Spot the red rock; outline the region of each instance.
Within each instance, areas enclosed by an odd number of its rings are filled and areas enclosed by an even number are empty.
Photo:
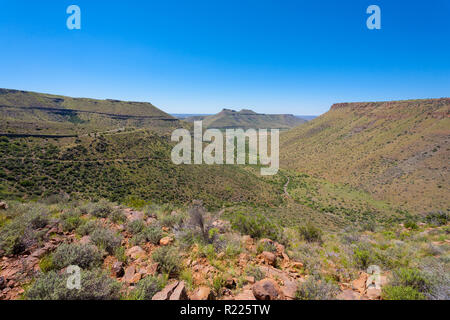
[[[263,280],[256,282],[253,286],[252,290],[254,295],[257,300],[280,300],[284,299],[283,293],[282,292],[278,284],[272,279],[263,279]]]
[[[271,252],[265,251],[261,253],[261,255],[265,263],[266,263],[272,266],[275,266],[277,262],[277,258],[275,254]]]
[[[126,255],[129,256],[134,259],[138,259],[140,257],[145,256],[146,253],[145,252],[142,248],[138,246],[135,246],[127,250],[126,251]]]
[[[173,242],[173,238],[171,237],[165,237],[159,240],[161,241],[159,242],[161,246],[166,246],[172,243]]]
[[[179,283],[178,280],[167,285],[166,286],[164,289],[157,293],[152,297],[152,300],[168,300],[172,294]]]
[[[212,300],[212,293],[210,288],[203,286],[198,288],[197,288],[191,297],[191,300]]]
[[[184,281],[180,281],[176,287],[173,292],[170,296],[169,300],[187,300],[187,296],[186,292],[185,285]]]

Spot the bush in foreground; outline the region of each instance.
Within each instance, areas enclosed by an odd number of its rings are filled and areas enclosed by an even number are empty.
[[[82,271],[81,276],[81,290],[75,289],[71,290],[67,288],[68,275],[64,274],[61,275],[54,271],[43,274],[35,281],[25,294],[26,299],[33,300],[116,300],[120,299],[120,293],[121,285],[115,280],[110,278],[103,272],[97,270],[95,271]]]
[[[317,280],[313,277],[309,277],[305,282],[301,283],[296,293],[296,299],[301,300],[334,300],[339,291],[338,286],[330,282],[326,282],[325,280]]]

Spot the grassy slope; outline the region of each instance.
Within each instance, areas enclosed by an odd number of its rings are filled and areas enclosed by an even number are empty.
[[[202,120],[205,127],[222,129],[229,128],[241,128],[245,129],[252,128],[271,128],[288,129],[297,126],[306,122],[305,120],[294,117],[296,116],[286,114],[274,115],[258,114],[250,110],[242,110],[238,112],[231,110],[225,109],[216,115],[200,117],[199,116],[187,118],[186,121],[192,122],[195,121]]]
[[[0,166],[0,198],[38,198],[63,191],[81,197],[104,197],[117,201],[123,201],[131,196],[141,199],[162,202],[184,203],[196,198],[203,199],[208,206],[217,206],[242,202],[250,204],[267,205],[279,203],[281,198],[281,187],[260,179],[256,169],[233,166],[184,165],[180,166],[173,165],[170,158],[171,147],[167,136],[162,136],[149,130],[142,129],[137,131],[108,134],[97,137],[88,136],[53,140],[30,138],[11,139],[1,138],[0,151],[3,160]]]
[[[314,120],[282,135],[280,146],[280,159],[282,167],[323,178],[333,183],[342,183],[367,191],[379,200],[385,200],[396,206],[400,205],[412,212],[418,212],[436,210],[448,210],[449,177],[448,172],[450,125],[450,99],[434,99],[371,103],[355,103],[334,105],[329,112]]]
[[[121,127],[169,127],[178,121],[169,121],[175,119],[149,103],[119,101],[115,100],[101,100],[82,98],[76,98],[31,92],[4,89],[0,89],[0,132],[7,133],[52,134],[80,134],[110,130]]]

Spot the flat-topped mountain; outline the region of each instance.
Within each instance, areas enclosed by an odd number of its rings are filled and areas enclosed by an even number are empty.
[[[217,114],[209,116],[199,116],[189,117],[183,120],[188,122],[203,121],[204,127],[221,129],[234,128],[241,128],[245,129],[252,128],[265,128],[290,129],[306,122],[307,121],[290,114],[260,114],[248,109],[242,109],[241,111],[237,111],[229,109],[224,109]]]
[[[172,125],[178,120],[149,103],[113,100],[103,100],[84,98],[78,98],[24,91],[5,89],[0,89],[0,116],[2,120],[0,124],[0,133],[33,134],[61,134],[66,135],[109,130],[121,127],[156,127]]]
[[[405,206],[415,213],[434,210],[447,210],[450,206],[448,195],[450,187],[449,181],[450,137],[450,98],[436,99],[362,103],[342,103],[333,105],[329,112],[304,125],[290,131],[281,136],[280,149],[280,162],[282,166],[323,178],[335,183],[345,183],[369,192],[379,199]]]

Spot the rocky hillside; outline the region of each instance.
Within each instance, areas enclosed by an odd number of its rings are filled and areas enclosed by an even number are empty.
[[[253,128],[257,129],[260,128],[267,129],[271,128],[282,129],[287,129],[295,127],[306,122],[306,120],[298,118],[293,115],[285,114],[259,114],[251,110],[244,109],[240,111],[236,111],[228,109],[223,109],[221,112],[215,115],[207,116],[199,116],[189,117],[183,120],[190,122],[202,120],[203,122],[203,126],[209,128],[223,129],[232,128],[241,128],[246,129]]]
[[[299,228],[280,228],[264,216],[236,216],[232,219],[223,219],[223,212],[207,212],[197,200],[190,208],[163,206],[148,206],[140,210],[121,207],[103,200],[97,203],[75,202],[60,199],[56,204],[32,203],[0,203],[0,299],[71,299],[196,300],[291,300],[332,299],[355,300],[378,299],[449,299],[448,259],[449,241],[443,239],[448,233],[448,214],[428,215],[422,222],[397,225],[384,229],[324,234],[310,224]],[[81,290],[68,290],[66,284],[68,275],[65,268],[74,264],[81,268]],[[367,273],[369,265],[377,264],[380,269],[376,279]]]
[[[280,161],[282,167],[309,174],[336,183],[347,184],[370,193],[377,199],[386,201],[394,205],[400,205],[406,210],[414,213],[427,212],[434,210],[449,210],[450,206],[448,196],[450,189],[449,165],[450,153],[450,98],[439,99],[417,100],[368,103],[345,103],[333,105],[329,112],[282,135],[280,146]]]

